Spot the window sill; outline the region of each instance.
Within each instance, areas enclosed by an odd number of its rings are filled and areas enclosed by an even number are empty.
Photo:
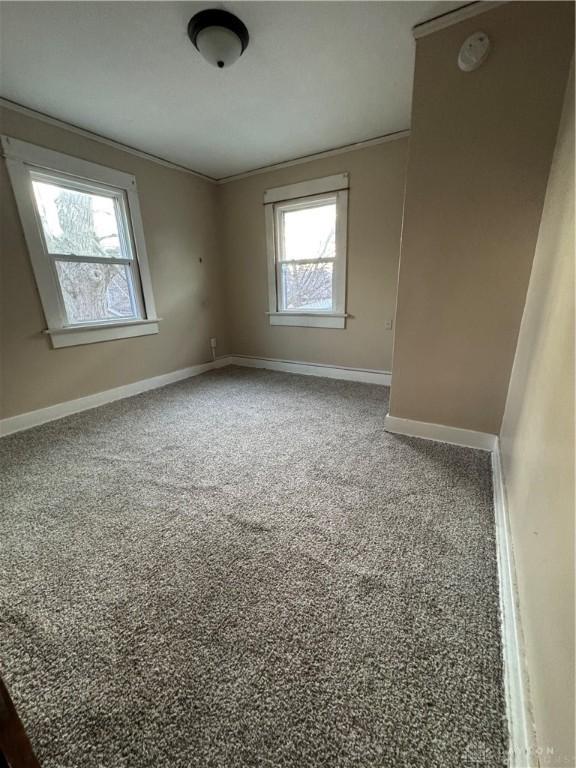
[[[270,325],[283,326],[310,327],[324,328],[343,329],[346,327],[346,319],[348,315],[346,313],[310,312],[269,312]]]
[[[86,325],[81,325],[45,330],[44,333],[50,335],[53,347],[57,348],[80,345],[133,337],[155,334],[159,332],[159,326],[160,318],[129,321],[119,323],[113,323]]]

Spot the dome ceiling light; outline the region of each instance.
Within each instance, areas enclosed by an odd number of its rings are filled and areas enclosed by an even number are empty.
[[[188,25],[188,36],[193,44],[207,62],[218,68],[228,68],[240,57],[247,47],[249,42],[249,33],[243,22],[234,15],[224,10],[216,9],[207,9],[199,12],[192,17]]]

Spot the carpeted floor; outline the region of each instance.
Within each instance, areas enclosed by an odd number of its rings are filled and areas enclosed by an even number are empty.
[[[507,744],[502,677],[490,461],[487,453],[386,434],[387,388],[262,371],[228,368],[2,439],[5,508],[0,520],[0,667],[44,768],[319,768],[454,768],[504,765]]]

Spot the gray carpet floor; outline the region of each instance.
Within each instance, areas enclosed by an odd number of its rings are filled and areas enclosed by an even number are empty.
[[[0,667],[44,768],[317,768],[454,768],[504,765],[507,745],[500,639],[490,460],[486,453],[385,433],[388,388],[230,367],[0,440],[4,504],[0,524]]]

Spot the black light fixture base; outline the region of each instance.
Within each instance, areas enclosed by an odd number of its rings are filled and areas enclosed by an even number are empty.
[[[243,54],[249,43],[249,34],[247,28],[241,20],[230,12],[219,9],[208,9],[199,12],[190,19],[188,26],[188,36],[195,47],[198,48],[196,41],[200,32],[209,27],[222,27],[228,29],[236,34],[240,40]],[[218,62],[218,67],[224,67],[224,62]]]

